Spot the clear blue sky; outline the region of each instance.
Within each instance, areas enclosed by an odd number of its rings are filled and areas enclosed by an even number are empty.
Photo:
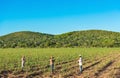
[[[71,31],[83,30],[94,29],[98,29],[114,31],[120,32],[120,0],[0,0],[0,36],[3,35],[13,32],[20,31],[33,31],[45,33],[54,34],[60,34]]]

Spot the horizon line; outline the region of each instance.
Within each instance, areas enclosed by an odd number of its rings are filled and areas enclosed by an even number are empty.
[[[42,32],[29,30],[24,30],[11,32],[7,34],[1,35],[0,36],[0,37],[14,33],[21,32],[31,32],[40,33],[52,35],[59,35],[71,32],[82,31],[91,31],[91,30],[104,31],[113,32],[120,33],[119,31],[108,30],[102,29],[83,29],[81,30],[76,30],[65,32],[58,34],[54,34]]]

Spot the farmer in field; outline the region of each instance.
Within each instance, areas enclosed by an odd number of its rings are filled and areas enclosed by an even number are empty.
[[[80,73],[82,73],[82,69],[83,71],[82,66],[82,57],[83,56],[79,55],[79,60],[78,60],[80,71]]]
[[[23,69],[25,65],[25,56],[22,56],[21,61],[21,68]]]
[[[55,60],[53,56],[51,56],[50,59],[50,64],[51,72],[53,75],[54,69],[54,64]]]

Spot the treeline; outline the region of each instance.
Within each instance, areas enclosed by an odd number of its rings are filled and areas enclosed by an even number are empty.
[[[57,35],[43,34],[45,33],[32,32],[28,31],[18,32],[13,33],[3,36],[0,37],[0,48],[37,48],[35,47],[44,48],[51,48],[68,47],[120,47],[120,34],[119,32],[115,32],[100,30],[88,30],[84,31],[76,31],[65,33],[66,34]]]

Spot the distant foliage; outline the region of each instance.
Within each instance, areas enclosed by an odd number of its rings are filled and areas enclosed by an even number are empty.
[[[67,47],[120,47],[120,33],[116,32],[107,31],[99,30],[87,30],[85,31],[79,31],[69,32],[64,34],[58,35],[53,35],[41,33],[35,32],[25,31],[21,32],[17,32],[13,33],[3,36],[0,37],[0,48],[33,48],[37,47],[42,48],[49,48],[54,47],[52,48]]]

